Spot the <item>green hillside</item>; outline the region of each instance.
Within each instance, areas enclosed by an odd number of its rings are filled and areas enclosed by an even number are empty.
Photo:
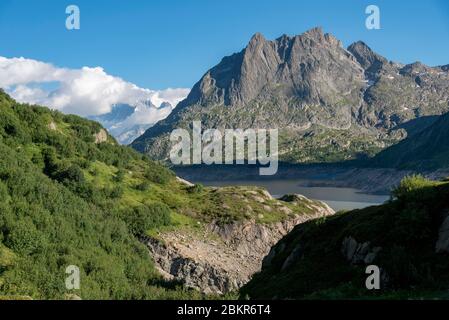
[[[442,221],[448,222],[449,196],[449,182],[432,182],[417,176],[405,179],[393,193],[393,200],[387,204],[344,213],[299,225],[275,246],[264,262],[263,270],[252,279],[241,291],[242,296],[258,299],[363,299],[386,298],[390,299],[409,298],[448,298],[447,289],[449,285],[449,266],[446,228],[440,228]],[[367,290],[365,283],[368,276],[365,272],[367,265],[377,265],[381,271],[381,290]]]
[[[299,214],[308,214],[311,209],[286,202],[280,207],[274,199],[263,203],[256,201],[257,195],[266,196],[265,191],[256,187],[244,187],[206,188],[200,185],[189,185],[177,179],[173,172],[128,147],[121,146],[97,123],[72,115],[66,115],[43,107],[19,104],[0,90],[0,299],[19,298],[48,299],[63,299],[75,294],[84,299],[148,299],[213,298],[185,288],[180,283],[163,281],[154,266],[147,248],[140,241],[142,236],[157,236],[158,232],[184,229],[199,233],[203,232],[209,223],[224,224],[236,221],[253,221],[264,224],[275,223]],[[81,269],[81,288],[78,292],[65,289],[66,267],[74,264]],[[274,207],[267,213],[266,206],[272,202]]]
[[[230,188],[216,195],[213,190],[199,186],[190,187],[178,181],[171,171],[129,148],[118,145],[97,123],[42,107],[19,104],[0,91],[0,298],[29,297],[36,299],[63,299],[68,294],[75,294],[85,299],[147,299],[200,298],[200,294],[163,281],[155,270],[147,249],[137,239],[142,235],[169,228],[200,228],[211,220],[224,222],[257,217],[260,212],[256,210],[249,215],[241,210],[246,204],[244,197],[236,198],[239,188]],[[65,289],[66,268],[69,264],[81,268],[81,290],[72,292]],[[260,222],[279,220],[283,218],[280,212],[273,211],[264,215]],[[228,210],[224,215],[222,207],[227,203]]]
[[[120,147],[109,136],[105,143],[95,144],[94,134],[102,128],[96,123],[39,107],[18,104],[1,92],[0,104],[0,296],[29,296],[33,298],[63,298],[67,291],[64,285],[67,265],[78,265],[81,270],[81,290],[75,293],[85,298],[119,299],[164,298],[190,296],[180,291],[169,290],[150,284],[158,279],[146,250],[129,231],[131,225],[136,224],[143,228],[155,227],[171,223],[170,208],[162,203],[163,195],[173,182],[173,177],[170,172],[126,148]],[[149,196],[144,195],[144,184],[153,190]],[[124,181],[122,187],[117,181]]]

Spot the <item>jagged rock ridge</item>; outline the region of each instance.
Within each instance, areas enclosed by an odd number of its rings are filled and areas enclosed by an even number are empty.
[[[449,110],[449,73],[447,67],[428,67],[418,63],[407,65],[391,62],[375,52],[362,42],[356,42],[345,49],[337,39],[329,34],[324,34],[319,27],[299,35],[291,37],[285,35],[273,41],[266,40],[261,34],[255,34],[245,49],[222,60],[218,65],[210,69],[195,85],[186,99],[181,102],[169,117],[148,130],[131,145],[137,149],[159,159],[167,159],[169,148],[168,134],[175,128],[188,128],[193,120],[201,120],[204,128],[279,128],[281,132],[280,152],[282,160],[293,162],[319,162],[338,161],[356,158],[362,155],[372,155],[413,133],[433,123],[429,121],[411,121],[425,116],[440,115]]]

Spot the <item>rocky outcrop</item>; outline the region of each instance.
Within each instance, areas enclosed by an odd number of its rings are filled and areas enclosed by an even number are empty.
[[[48,124],[48,128],[53,131],[56,131],[57,130],[57,126],[54,121],[52,121]]]
[[[106,131],[107,130],[101,129],[100,130],[97,134],[94,135],[96,145],[97,144],[107,141],[108,135]]]
[[[194,184],[182,178],[177,176],[176,179],[176,180],[182,184],[187,186],[189,187],[193,187],[194,185]]]
[[[310,200],[306,197],[302,195],[298,194],[289,194],[284,196],[279,199],[279,200],[291,203],[294,205],[298,205],[306,203],[309,207],[313,208],[313,210],[319,213],[323,213],[324,216],[326,212],[332,212],[333,210],[327,203],[320,201],[312,201]]]
[[[358,243],[354,238],[350,237],[346,237],[342,243],[341,251],[344,257],[350,262],[355,265],[360,264],[368,264],[372,263],[375,259],[377,255],[382,249],[381,247],[372,247],[370,242]]]
[[[221,224],[214,221],[200,227],[201,231],[189,229],[161,233],[155,238],[147,237],[143,239],[162,275],[168,280],[180,280],[188,287],[195,288],[202,292],[220,294],[236,290],[249,281],[254,273],[260,271],[263,259],[269,252],[270,248],[297,225],[311,219],[333,214],[333,210],[319,202],[315,202],[305,198],[301,201],[315,211],[311,214],[301,214],[291,215],[287,214],[284,220],[273,223],[259,223],[254,220],[238,221],[226,224]]]
[[[159,271],[164,278],[169,281],[174,280],[182,281],[187,287],[194,288],[208,294],[213,293],[221,293],[230,291],[239,287],[243,284],[242,279],[238,273],[240,269],[230,269],[233,265],[232,261],[224,257],[217,256],[216,243],[207,243],[198,241],[189,235],[178,233],[174,233],[169,235],[164,235],[163,241],[152,238],[145,238],[143,242],[147,245]],[[213,259],[214,256],[219,258]]]
[[[348,51],[352,53],[361,66],[369,76],[374,76],[384,65],[388,64],[388,60],[376,53],[363,42],[359,41],[352,44],[348,47]]]
[[[374,263],[377,256],[382,251],[382,247],[373,247],[370,242],[366,242],[360,243],[356,241],[353,237],[349,236],[343,240],[341,248],[341,252],[347,261],[354,265],[361,265],[365,266],[370,265]],[[390,278],[386,270],[380,266],[378,266],[380,271],[380,284],[381,288],[386,288],[389,284]]]

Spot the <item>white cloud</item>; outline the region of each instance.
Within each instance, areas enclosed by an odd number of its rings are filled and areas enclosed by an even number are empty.
[[[159,108],[152,106],[137,106],[134,113],[130,116],[124,121],[123,120],[122,126],[127,127],[131,127],[132,125],[139,124],[137,125],[153,124],[158,121],[166,118],[170,114],[173,109],[169,107],[159,107]],[[153,119],[153,122],[148,122],[148,119]],[[168,100],[163,100],[166,101]]]
[[[53,81],[61,77],[61,74],[65,74],[69,70],[56,68],[49,64],[30,59],[20,58],[13,58],[9,59],[4,57],[0,57],[0,87],[8,87],[19,84],[23,84],[31,82],[48,82]]]
[[[153,97],[151,99],[152,103],[156,106],[160,106],[162,102],[168,102],[174,107],[189,94],[190,90],[191,89],[186,89],[182,88],[176,89],[168,88],[168,89],[161,91],[157,91]]]
[[[43,90],[39,88],[35,88],[29,87],[25,85],[17,85],[13,90],[9,92],[17,101],[30,103],[32,104],[36,104],[40,101],[46,100],[48,93]]]
[[[24,58],[10,58],[0,57],[0,87],[5,89],[12,97],[21,102],[45,105],[62,111],[66,113],[73,113],[84,116],[89,115],[98,115],[110,112],[112,105],[120,103],[135,105],[138,101],[149,100],[157,107],[163,102],[168,102],[174,106],[188,94],[189,89],[169,89],[157,91],[139,87],[118,77],[109,75],[101,67],[73,69],[55,67],[51,64]],[[154,116],[159,120],[161,116],[167,114],[166,110],[159,112],[148,113],[136,117],[140,122],[151,123],[155,122]]]

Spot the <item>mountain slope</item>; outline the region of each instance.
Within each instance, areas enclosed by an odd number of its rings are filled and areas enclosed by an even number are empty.
[[[329,34],[324,35],[320,29],[313,29],[300,36],[293,37],[283,36],[275,41],[268,41],[259,33],[254,35],[245,49],[239,53],[223,59],[219,64],[204,75],[187,100],[188,104],[196,104],[207,105],[211,103],[222,104],[229,106],[244,105],[261,96],[271,96],[277,93],[284,97],[296,96],[309,104],[335,104],[341,98],[334,95],[347,90],[351,92],[346,95],[357,100],[358,96],[354,87],[361,86],[362,78],[362,71],[348,52],[341,47],[341,43]]]
[[[267,193],[259,188],[248,190],[237,188],[214,189],[191,185],[180,180],[169,170],[128,147],[120,146],[98,123],[37,106],[19,104],[0,91],[0,298],[25,297],[40,299],[60,299],[77,295],[84,299],[141,299],[204,298],[203,294],[180,285],[185,279],[179,278],[174,282],[164,280],[147,247],[138,240],[156,237],[167,232],[206,234],[206,245],[216,236],[214,229],[237,223],[249,224],[255,227],[262,225],[269,227],[297,218],[305,219],[320,210],[327,212],[324,205],[314,201],[302,200],[312,208],[272,199],[261,202],[260,195]],[[65,289],[66,268],[71,265],[79,266],[81,274],[80,290]],[[265,253],[261,252],[249,262],[257,269]],[[265,247],[279,240],[280,234],[266,239]],[[235,261],[235,267],[244,261]],[[211,275],[204,273],[203,279]]]
[[[439,117],[439,118],[430,126],[418,133],[385,150],[379,154],[373,159],[372,164],[380,166],[389,166],[401,169],[407,169],[430,170],[440,168],[449,167],[449,113]]]
[[[419,177],[405,179],[394,193],[396,200],[383,205],[339,214],[334,216],[308,222],[298,226],[275,246],[264,260],[262,272],[256,275],[241,291],[241,295],[255,299],[339,299],[382,298],[386,299],[427,298],[433,299],[440,298],[447,299],[447,289],[449,285],[449,263],[447,257],[449,251],[447,227],[449,222],[449,184],[427,181]],[[369,275],[365,272],[368,265],[374,265],[380,267],[380,290],[368,290],[364,283]]]
[[[121,168],[148,169],[148,177],[155,170],[149,181],[163,181],[171,178],[171,173],[128,149],[119,147],[111,137],[107,136],[99,124],[39,107],[18,104],[0,91],[0,296],[26,296],[43,299],[59,299],[74,293],[84,298],[97,299],[137,299],[178,296],[183,294],[147,283],[159,278],[144,246],[139,243],[129,228],[130,223],[138,217],[137,213],[153,212],[152,216],[141,220],[147,227],[168,224],[169,208],[156,198],[146,204],[137,202],[128,205],[130,211],[126,217],[125,196],[130,191],[116,183]],[[66,267],[74,264],[81,269],[81,291],[72,291],[65,289]],[[125,172],[121,179],[126,181],[132,178]],[[164,186],[153,183],[155,191]]]
[[[345,50],[336,38],[316,28],[291,38],[285,35],[273,41],[268,41],[260,34],[254,35],[246,48],[240,52],[225,58],[216,66],[209,70],[195,85],[187,98],[180,103],[171,115],[148,130],[132,143],[132,147],[157,159],[166,159],[170,148],[168,137],[174,128],[188,128],[193,120],[202,121],[203,128],[280,128],[280,159],[291,162],[325,162],[346,160],[374,154],[405,137],[407,133],[399,126],[418,117],[429,115],[439,115],[449,110],[449,72],[443,67],[431,68],[418,63],[406,66],[391,62],[375,53],[362,42],[355,43]]]
[[[373,52],[365,43],[359,41],[347,47],[364,69],[367,83],[367,87],[364,92],[364,101],[357,115],[357,121],[365,126],[381,129],[397,129],[411,120],[427,116],[440,115],[448,111],[449,103],[449,74],[444,67],[429,67],[418,62],[407,65],[403,65],[398,63],[388,62],[385,58]],[[407,131],[418,131],[426,127],[418,126],[417,128],[409,127]],[[420,121],[414,121],[414,125],[422,125]]]

